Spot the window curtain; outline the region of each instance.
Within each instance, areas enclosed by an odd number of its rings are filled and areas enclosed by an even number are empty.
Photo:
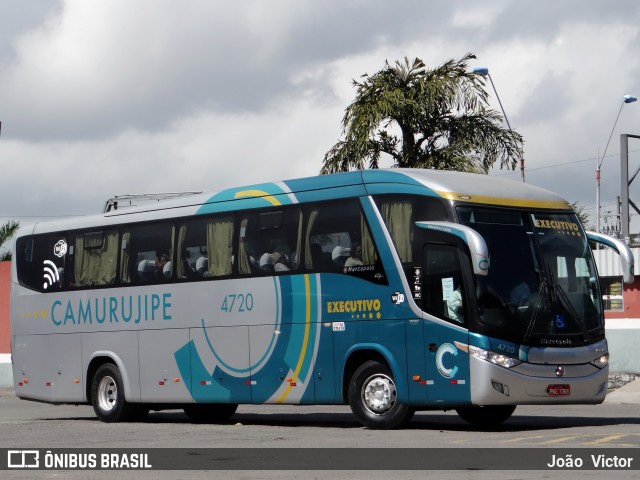
[[[296,244],[295,250],[295,262],[293,262],[294,259],[292,258],[289,259],[293,270],[298,270],[300,266],[300,256],[302,252],[303,230],[303,213],[300,211],[298,215],[298,228]]]
[[[411,202],[393,201],[382,203],[382,215],[397,251],[402,262],[412,262],[413,258],[411,237],[413,210]]]
[[[189,275],[186,269],[187,269],[188,265],[186,257],[187,249],[185,244],[185,240],[187,232],[187,225],[183,225],[179,227],[178,238],[178,255],[176,271],[177,275],[177,278],[188,278]]]
[[[306,253],[305,258],[305,269],[314,269],[314,264],[313,257],[311,251],[311,233],[314,225],[320,213],[319,209],[314,209],[309,213],[307,226],[305,240],[305,249]]]
[[[361,219],[362,259],[364,265],[371,265],[375,264],[376,260],[376,254],[375,247],[366,222],[364,216],[361,215]]]
[[[232,256],[233,250],[232,246],[234,225],[232,216],[227,218],[218,219],[208,222],[207,227],[207,245],[209,260],[208,273],[212,276],[222,276],[232,274]]]
[[[130,232],[125,232],[122,237],[122,242],[120,262],[120,276],[122,284],[127,284],[131,283],[130,274],[130,261],[129,254]]]
[[[175,233],[176,227],[172,225],[170,232],[170,246],[168,254],[169,254],[169,258],[171,262],[175,262],[176,256],[174,255],[175,249]],[[173,275],[173,266],[172,268],[172,277]]]
[[[240,274],[251,274],[251,268],[250,264],[249,253],[247,250],[245,240],[247,227],[250,220],[246,217],[241,220],[240,231],[239,247],[238,252],[238,270]]]
[[[74,269],[76,286],[109,285],[113,283],[116,276],[118,236],[117,231],[114,230],[102,235],[102,245],[95,247],[91,246],[90,242],[86,242],[87,236],[83,235],[76,237],[75,248],[75,260]]]

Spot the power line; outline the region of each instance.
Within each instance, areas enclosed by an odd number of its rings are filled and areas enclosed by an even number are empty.
[[[550,165],[532,168],[528,166],[527,171],[539,170],[569,165],[580,163],[589,162],[593,162],[599,158],[597,157],[590,157],[590,158],[579,160],[577,160]],[[510,172],[502,173],[495,174],[494,176],[510,175],[518,173],[515,170]],[[619,156],[619,153],[614,153],[602,158]],[[628,153],[635,153],[640,152],[640,150],[633,150]]]

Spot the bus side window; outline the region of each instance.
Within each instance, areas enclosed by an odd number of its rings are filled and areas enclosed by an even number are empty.
[[[59,291],[65,286],[65,270],[70,249],[66,237],[62,234],[49,235],[21,238],[18,242],[16,248],[16,261],[18,265],[19,281],[33,290],[44,292]]]
[[[248,213],[242,216],[239,224],[238,247],[238,273],[242,275],[278,275],[297,271],[299,267],[299,254],[301,250],[302,236],[302,211],[297,207],[290,207],[282,209],[259,211]]]
[[[465,295],[461,269],[457,250],[455,246],[436,244],[427,244],[424,248],[424,263],[422,285],[422,297],[423,311],[456,324],[464,324],[467,317],[465,313],[467,308],[464,301]]]
[[[382,267],[377,250],[368,226],[357,199],[313,205],[308,211],[305,235],[305,247],[306,252],[304,264],[306,270],[316,272],[332,272],[348,274],[379,283],[385,282]]]
[[[222,277],[231,275],[234,261],[233,248],[233,240],[235,221],[234,217],[230,215],[204,218],[182,224],[178,230],[178,260],[176,270],[178,279],[185,279]]]
[[[174,264],[173,253],[173,240],[175,228],[170,224],[148,224],[131,227],[123,232],[121,247],[121,264],[120,281],[124,284],[135,284],[170,281],[173,277]]]
[[[417,243],[414,237],[415,221],[437,220],[448,221],[453,220],[440,199],[409,195],[380,195],[375,198],[378,208],[400,259],[404,266],[412,267],[418,263],[422,245]]]
[[[73,255],[73,286],[77,287],[100,286],[110,285],[115,282],[118,250],[118,230],[107,230],[76,234]]]

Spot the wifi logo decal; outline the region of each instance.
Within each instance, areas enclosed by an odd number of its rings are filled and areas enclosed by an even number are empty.
[[[60,275],[56,266],[53,262],[49,260],[44,260],[44,282],[43,287],[45,290],[49,287],[53,285],[58,283],[60,279]]]

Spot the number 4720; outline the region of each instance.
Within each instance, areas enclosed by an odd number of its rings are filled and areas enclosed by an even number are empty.
[[[238,293],[236,294],[229,294],[224,297],[223,302],[221,307],[221,311],[228,313],[235,312],[246,312],[252,310],[254,304],[253,295],[250,293],[242,294],[244,293]]]

